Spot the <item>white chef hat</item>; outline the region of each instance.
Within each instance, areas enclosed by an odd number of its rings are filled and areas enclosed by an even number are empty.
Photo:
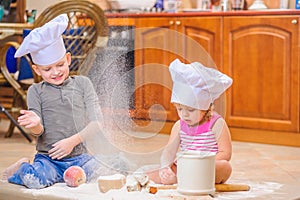
[[[185,64],[176,59],[170,65],[169,69],[173,81],[173,85],[171,101],[173,103],[177,103],[194,108],[201,110],[208,110],[211,104],[232,84],[232,79],[226,75],[212,68],[205,67],[200,63],[196,62],[189,64]]]
[[[26,54],[30,53],[32,59],[35,64],[44,66],[52,64],[62,59],[66,52],[65,46],[63,41],[62,34],[66,29],[68,25],[68,18],[66,14],[61,14],[45,24],[41,27],[33,29],[24,39],[22,43],[15,53],[15,57],[21,57]]]

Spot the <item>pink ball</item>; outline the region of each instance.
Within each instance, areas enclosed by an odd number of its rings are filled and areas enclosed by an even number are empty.
[[[71,166],[64,172],[64,176],[63,177],[66,184],[71,187],[76,187],[86,182],[86,175],[84,171],[81,167],[77,166]]]

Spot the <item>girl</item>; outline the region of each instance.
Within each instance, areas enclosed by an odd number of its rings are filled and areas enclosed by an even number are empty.
[[[175,162],[177,150],[184,151],[191,151],[212,152],[216,152],[216,170],[215,183],[223,183],[230,177],[232,169],[229,162],[231,157],[232,151],[230,132],[224,119],[213,110],[213,103],[232,83],[232,79],[218,71],[211,68],[208,68],[199,63],[183,64],[177,59],[171,63],[169,68],[173,82],[173,85],[171,101],[175,106],[180,119],[174,125],[172,129],[169,141],[161,156],[161,169],[147,174],[155,183],[169,184],[173,184],[177,183],[177,178],[176,174],[177,170],[176,161]]]

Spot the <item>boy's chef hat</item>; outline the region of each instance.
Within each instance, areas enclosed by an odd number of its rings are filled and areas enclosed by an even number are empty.
[[[196,62],[189,64],[184,64],[177,59],[171,63],[169,69],[173,81],[173,85],[171,101],[173,103],[177,103],[194,108],[201,110],[208,110],[211,104],[232,84],[232,79],[226,75],[214,69],[205,67],[200,63]]]
[[[44,66],[52,64],[62,59],[66,52],[65,46],[63,41],[62,34],[66,29],[68,25],[68,18],[66,14],[63,14],[56,17],[42,26],[43,27],[36,28],[31,31],[28,36],[25,37],[22,43],[15,53],[15,57],[21,57],[26,54],[30,53],[31,56],[34,63],[35,64]]]

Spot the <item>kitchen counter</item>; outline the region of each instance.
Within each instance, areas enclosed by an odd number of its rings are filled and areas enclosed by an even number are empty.
[[[116,13],[106,13],[105,15],[108,19],[109,25],[116,25],[117,22],[110,20],[117,18],[120,24],[124,23],[128,25],[135,23],[131,18],[150,17],[187,17],[204,16],[202,17],[209,16],[254,16],[258,15],[262,16],[273,15],[300,15],[300,10],[292,9],[266,9],[268,10],[254,11],[247,10],[243,11],[229,11],[225,12],[203,11],[199,11],[195,10],[191,11],[184,11],[173,13],[168,13],[164,12],[158,13],[143,12],[137,13],[128,12]],[[0,23],[0,39],[2,39],[5,35],[2,30],[11,30],[8,32],[15,32],[15,34],[21,34],[21,31],[25,28],[32,28],[33,26],[32,24],[24,23]]]
[[[300,10],[292,9],[266,9],[268,10],[254,11],[247,10],[241,11],[228,11],[224,12],[204,11],[199,11],[195,10],[186,12],[184,11],[173,13],[168,13],[164,12],[158,13],[145,12],[135,13],[130,12],[126,13],[127,12],[117,13],[106,13],[106,17],[109,18],[128,18],[149,17],[184,17],[205,16],[246,16],[267,15],[298,15],[300,14]]]
[[[300,14],[300,10],[292,9],[270,9],[258,11],[252,11],[248,10],[240,11],[231,11],[221,12],[223,11],[218,12],[207,10],[209,11],[199,11],[195,9],[191,10],[192,9],[188,9],[191,11],[184,11],[173,13],[162,12],[158,13],[150,12],[128,12],[110,13],[106,13],[105,16],[107,17],[109,25],[114,26],[133,26],[135,23],[135,19],[142,18],[147,18],[156,17],[160,18],[173,17],[212,17],[233,16],[231,17],[238,16],[266,16],[270,15],[274,16],[279,15],[286,15],[284,16],[293,15],[298,15]]]

